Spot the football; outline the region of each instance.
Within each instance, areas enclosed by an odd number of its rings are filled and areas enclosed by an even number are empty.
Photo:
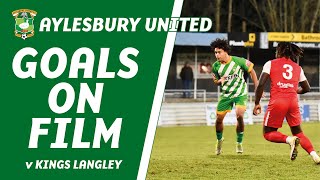
[[[22,34],[21,37],[24,41],[27,37],[27,34]]]

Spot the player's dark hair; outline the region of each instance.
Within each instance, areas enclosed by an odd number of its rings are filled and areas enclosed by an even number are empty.
[[[217,38],[217,39],[211,42],[210,47],[211,45],[211,49],[213,52],[215,48],[223,49],[223,50],[229,54],[231,49],[229,45],[227,40],[223,39],[221,39]]]
[[[286,42],[280,42],[277,47],[276,52],[277,50],[277,56],[280,57],[284,57],[289,58],[295,62],[297,62],[298,59],[303,56],[303,50],[299,47],[296,45],[292,43]]]

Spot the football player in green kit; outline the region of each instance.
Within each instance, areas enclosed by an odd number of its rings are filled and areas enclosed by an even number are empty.
[[[236,114],[237,120],[236,131],[237,135],[236,152],[239,153],[243,153],[243,149],[242,144],[244,129],[244,122],[243,118],[247,103],[248,95],[247,85],[244,78],[244,72],[248,72],[253,80],[254,86],[256,88],[258,84],[258,80],[255,72],[253,68],[254,64],[248,60],[243,58],[229,55],[230,51],[230,47],[227,40],[221,39],[217,39],[210,44],[211,48],[214,53],[217,60],[212,66],[213,78],[214,83],[221,86],[222,90],[218,104],[217,109],[216,123],[215,124],[217,140],[216,149],[216,153],[217,155],[221,154],[222,150],[223,136],[223,121],[226,113],[231,111],[235,103],[236,109]]]

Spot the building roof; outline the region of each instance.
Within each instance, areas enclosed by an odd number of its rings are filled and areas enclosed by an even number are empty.
[[[175,41],[175,45],[182,46],[210,46],[211,41],[217,38],[226,39],[228,38],[228,34],[226,33],[199,33],[181,32],[177,32]]]

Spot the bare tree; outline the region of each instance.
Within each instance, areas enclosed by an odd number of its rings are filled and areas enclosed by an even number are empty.
[[[214,22],[214,25],[210,31],[218,32],[227,31],[229,32],[234,31],[241,31],[245,32],[249,31],[280,32],[320,32],[320,0],[245,0],[201,0],[201,3],[194,0],[184,0],[183,10],[181,16],[204,16],[212,18]]]
[[[250,2],[256,11],[258,15],[260,23],[263,29],[263,31],[267,31],[265,27],[264,22],[262,18],[261,13],[258,7],[257,1],[255,0],[250,0]]]
[[[283,0],[279,0],[279,9],[278,7],[279,15],[279,23],[280,27],[283,27],[284,21],[284,15],[283,10],[282,10],[284,5]]]
[[[232,22],[232,2],[234,1],[230,0],[229,0],[228,9],[228,32],[231,32]]]
[[[288,15],[287,4],[287,0],[284,0],[284,4],[283,2],[284,8],[284,25],[283,23],[284,27],[284,32],[285,32],[289,31],[287,29],[288,24],[287,21]]]
[[[297,29],[295,29],[295,23],[296,25],[295,20],[295,15],[297,11],[296,8],[296,0],[292,0],[292,2],[290,6],[290,31],[293,32]]]
[[[272,31],[280,31],[279,20],[277,13],[276,6],[277,8],[277,1],[272,0],[268,0],[267,2],[267,6],[264,6],[262,7],[266,7],[264,12],[266,16],[268,21],[269,21],[270,27]],[[284,24],[286,24],[286,14],[284,11]],[[285,2],[283,3],[285,4]],[[285,5],[283,6],[285,7]]]
[[[319,17],[318,13],[319,15],[320,4],[320,0],[318,0],[317,3],[316,8],[314,12],[313,18],[312,19],[310,28],[310,32],[313,32],[314,30],[314,28],[316,21]]]
[[[303,32],[305,31],[307,22],[306,14],[307,14],[308,1],[298,1],[301,3],[300,6],[301,8],[302,6],[301,10],[300,23],[300,28],[302,29],[299,29]]]
[[[247,0],[243,0],[241,1],[240,10],[240,15],[241,17],[246,17],[246,14],[245,3],[246,5],[245,1]],[[242,32],[247,32],[247,23],[245,19],[243,18],[242,19],[242,24],[241,22],[242,26]]]
[[[215,26],[216,28],[215,27],[215,32],[220,32],[220,14],[221,4],[221,0],[216,0],[215,15],[215,19],[216,23]]]

